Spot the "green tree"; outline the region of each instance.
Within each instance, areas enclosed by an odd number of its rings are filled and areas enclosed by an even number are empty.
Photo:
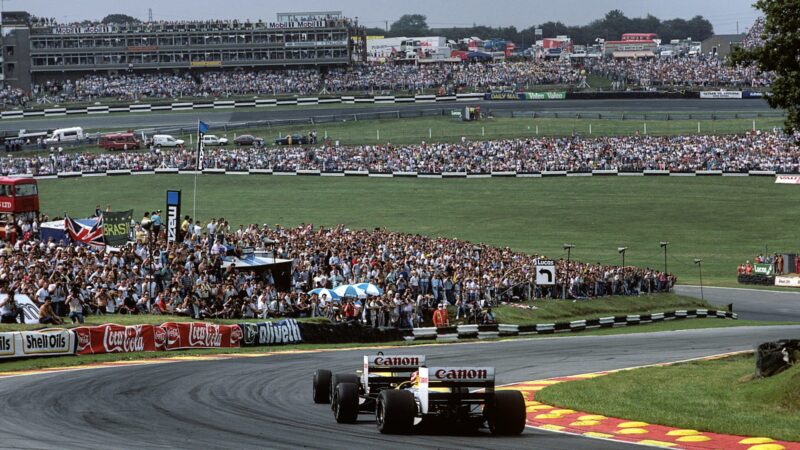
[[[140,20],[128,15],[122,14],[111,14],[106,16],[102,19],[101,23],[106,24],[111,24],[132,23],[139,23]]]
[[[800,129],[800,32],[800,0],[758,0],[754,6],[765,13],[764,45],[748,49],[737,49],[733,55],[734,63],[749,65],[755,63],[760,70],[775,72],[775,77],[771,86],[771,94],[767,99],[771,107],[785,109],[788,114],[785,127],[788,132]]]
[[[429,30],[427,23],[427,19],[425,15],[417,14],[408,14],[402,16],[390,26],[390,34],[393,36],[405,36],[409,37],[422,36],[428,34]]]

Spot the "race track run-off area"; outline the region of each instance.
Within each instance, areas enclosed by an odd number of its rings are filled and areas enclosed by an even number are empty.
[[[187,362],[154,364],[106,365],[78,370],[0,377],[0,399],[6,407],[5,435],[0,448],[202,448],[397,448],[398,442],[422,448],[563,449],[609,449],[636,448],[631,444],[529,428],[521,436],[497,437],[485,432],[464,435],[455,430],[443,430],[432,435],[391,436],[378,433],[373,418],[363,414],[356,425],[337,425],[328,405],[315,405],[311,398],[311,375],[316,368],[328,368],[335,372],[354,372],[360,365],[361,357],[370,350],[355,350],[272,354],[264,357],[192,358]],[[608,336],[583,336],[509,340],[500,342],[415,346],[413,352],[427,355],[429,363],[496,367],[498,385],[578,375],[591,371],[607,371],[651,364],[665,363],[751,349],[757,343],[799,335],[800,326],[747,327]],[[410,352],[400,348],[383,350],[388,354]],[[526,395],[534,392],[535,382],[525,385]]]

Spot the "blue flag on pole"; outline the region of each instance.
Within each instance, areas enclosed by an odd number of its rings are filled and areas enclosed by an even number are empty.
[[[199,134],[203,134],[207,132],[209,128],[208,124],[205,123],[199,120],[198,131]]]

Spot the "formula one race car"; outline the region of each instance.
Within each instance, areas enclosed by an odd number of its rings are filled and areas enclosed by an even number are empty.
[[[420,367],[416,380],[400,385],[395,389],[382,391],[377,400],[376,413],[376,423],[380,432],[396,434],[409,432],[417,421],[426,422],[441,422],[476,429],[486,424],[493,434],[506,435],[520,434],[524,429],[526,421],[526,409],[524,397],[521,392],[512,390],[495,391],[494,368],[466,367]]]
[[[354,423],[359,413],[374,413],[378,395],[384,390],[393,389],[409,380],[412,374],[416,372],[420,366],[425,364],[425,355],[395,355],[387,356],[380,352],[376,355],[364,356],[363,369],[355,374],[343,373],[332,374],[331,371],[322,369],[316,371],[313,380],[313,398],[316,403],[331,403],[337,423]]]
[[[382,433],[399,434],[410,432],[415,425],[438,422],[476,430],[486,424],[493,434],[510,435],[523,433],[526,421],[526,408],[524,398],[520,391],[506,390],[495,391],[495,368],[467,367],[424,367],[424,356],[385,356],[381,354],[375,356],[365,356],[361,377],[350,374],[331,375],[330,371],[318,370],[314,377],[314,398],[317,403],[325,403],[326,399],[330,401],[337,423],[355,423],[359,413],[375,413],[378,430]]]

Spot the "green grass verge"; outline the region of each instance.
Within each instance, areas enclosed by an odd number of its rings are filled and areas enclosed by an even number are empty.
[[[694,178],[612,177],[531,179],[445,180],[252,176],[237,177],[205,175],[198,177],[196,217],[204,223],[212,217],[223,216],[233,224],[266,223],[292,226],[302,223],[331,226],[344,223],[353,228],[385,227],[402,232],[460,238],[558,258],[567,256],[561,247],[565,241],[575,244],[571,258],[594,263],[621,264],[617,246],[627,246],[626,265],[664,268],[664,255],[658,241],[669,240],[668,269],[677,274],[680,283],[699,284],[699,272],[692,258],[704,258],[702,269],[705,285],[737,286],[735,266],[768,248],[772,251],[792,252],[798,250],[795,229],[798,217],[785,207],[796,202],[796,187],[774,184],[773,178],[701,177]],[[52,217],[68,211],[73,217],[89,216],[97,204],[111,204],[114,210],[133,209],[137,220],[145,210],[163,209],[166,189],[183,190],[183,214],[192,214],[193,176],[159,175],[154,176],[87,178],[39,181],[42,211]],[[763,231],[768,222],[769,234]]]
[[[495,312],[498,323],[525,325],[531,324],[561,322],[586,319],[592,319],[617,315],[642,314],[671,311],[685,309],[714,309],[712,305],[697,298],[681,296],[673,294],[661,294],[657,295],[630,296],[626,297],[608,297],[601,299],[576,301],[568,300],[538,300],[522,303],[528,305],[537,306],[535,310],[525,309],[509,306],[496,308]]]
[[[196,356],[220,354],[273,352],[277,353],[297,351],[328,350],[360,348],[405,347],[435,344],[435,341],[424,340],[415,342],[395,341],[377,344],[353,343],[327,344],[300,344],[277,347],[243,347],[239,348],[183,350],[167,352],[148,352],[121,354],[110,354],[38,358],[0,362],[0,372],[6,372],[65,367],[115,361],[132,361],[155,358],[166,358],[180,356]],[[586,331],[578,333],[551,334],[502,338],[501,340],[534,339],[558,337],[591,336],[641,333],[667,331],[675,331],[691,329],[718,328],[745,326],[789,325],[793,323],[724,320],[708,318],[673,321],[628,327]],[[477,340],[459,341],[459,343],[478,343],[489,344],[500,340]],[[454,342],[445,345],[456,345]]]
[[[746,436],[766,436],[781,440],[800,441],[800,365],[769,379],[752,380],[748,377],[754,373],[754,360],[752,356],[740,356],[721,360],[694,362],[665,367],[653,367],[620,372],[589,380],[571,382],[550,386],[536,394],[537,399],[545,403],[592,413],[683,428]]]
[[[464,122],[447,117],[422,117],[418,118],[365,120],[329,123],[273,126],[227,131],[221,127],[212,127],[210,133],[233,140],[237,135],[250,134],[265,138],[269,146],[278,137],[293,133],[307,134],[311,129],[317,129],[319,141],[324,141],[326,136],[332,141],[339,141],[341,145],[416,144],[423,142],[461,142],[462,138],[470,140],[489,140],[515,138],[529,138],[539,136],[571,136],[576,133],[586,137],[620,136],[637,134],[664,135],[698,135],[698,122],[702,135],[743,133],[753,129],[753,119],[687,120],[594,119],[556,118],[507,118],[485,119],[479,122]],[[754,120],[756,129],[766,131],[782,126],[783,118],[759,118]],[[96,146],[67,147],[66,152],[106,152]],[[197,136],[176,134],[175,137],[184,139],[189,146]],[[29,150],[18,154],[42,153],[42,150]]]

